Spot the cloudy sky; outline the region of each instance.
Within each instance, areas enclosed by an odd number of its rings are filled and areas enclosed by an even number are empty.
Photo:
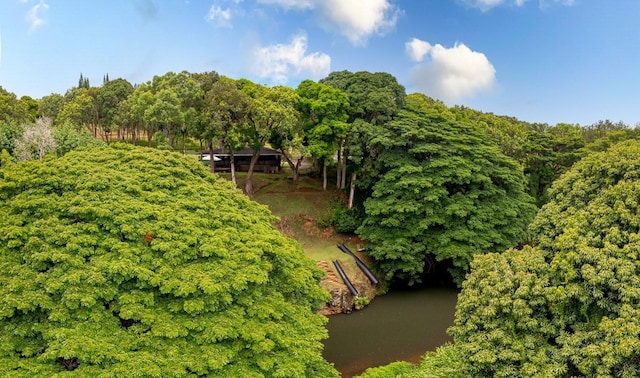
[[[390,72],[410,92],[421,92],[452,105],[463,105],[484,111],[513,116],[531,122],[591,124],[601,119],[621,120],[633,126],[640,120],[640,1],[630,0],[194,0],[0,0],[0,86],[16,94],[38,98],[54,92],[62,94],[77,83],[80,72],[98,86],[106,73],[112,79],[122,77],[135,84],[170,71],[206,72],[214,71],[233,78],[245,78],[269,85],[282,84],[294,87],[303,79],[321,79],[334,70]]]

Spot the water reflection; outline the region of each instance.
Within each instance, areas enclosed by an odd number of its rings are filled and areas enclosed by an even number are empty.
[[[351,377],[360,373],[369,367],[378,366],[401,360],[417,363],[426,351],[435,349],[451,339],[446,333],[446,329],[453,324],[454,313],[458,290],[453,289],[433,288],[426,288],[418,290],[394,292],[374,299],[371,304],[364,309],[348,315],[331,316],[328,323],[329,339],[325,340],[324,357],[334,364],[344,377]]]

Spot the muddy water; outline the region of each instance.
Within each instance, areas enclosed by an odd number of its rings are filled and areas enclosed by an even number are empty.
[[[341,372],[343,377],[350,377],[359,374],[369,367],[378,366],[401,360],[417,363],[426,351],[432,350],[452,339],[446,333],[446,329],[453,324],[455,306],[458,292],[454,289],[436,288],[424,288],[419,290],[393,292],[376,298],[365,309],[346,315],[335,315],[330,317],[328,325],[329,337],[325,342],[324,356]]]

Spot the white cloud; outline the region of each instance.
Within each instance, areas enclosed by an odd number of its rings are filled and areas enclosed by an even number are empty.
[[[463,0],[468,5],[477,8],[484,12],[490,9],[505,3],[512,3],[518,6],[522,6],[525,0],[512,0],[514,1],[508,0]]]
[[[46,11],[49,7],[49,5],[43,1],[41,1],[32,7],[27,13],[26,19],[28,23],[31,31],[35,30],[44,24],[45,21],[42,17],[42,13]]]
[[[416,51],[420,52],[425,51],[421,58],[428,56],[429,60],[423,64],[415,66],[410,75],[409,83],[419,91],[448,103],[456,102],[464,98],[472,97],[478,93],[489,90],[494,86],[496,80],[494,67],[483,53],[473,51],[463,44],[457,44],[450,48],[446,48],[439,44],[434,45],[415,39],[406,44],[408,53],[412,59],[417,56]]]
[[[259,3],[267,4],[271,4],[280,6],[286,9],[311,9],[315,7],[316,1],[312,0],[258,0]]]
[[[523,7],[528,0],[458,0],[461,1],[469,6],[480,9],[483,13],[495,7],[504,5],[509,6]],[[550,5],[554,4],[558,4],[567,6],[571,6],[575,4],[576,0],[538,0],[539,7],[544,8]]]
[[[318,79],[327,75],[330,71],[331,58],[326,54],[319,52],[307,53],[307,39],[305,35],[297,35],[292,40],[290,44],[280,44],[264,47],[258,47],[253,51],[254,59],[254,70],[257,75],[263,78],[270,78],[277,82],[285,83],[292,72],[295,76],[303,74],[312,78]]]
[[[215,24],[219,27],[231,27],[231,20],[232,16],[230,8],[223,9],[219,6],[213,5],[210,8],[206,17],[206,20]]]
[[[232,27],[232,19],[234,15],[240,11],[240,8],[237,6],[244,0],[216,0],[210,7],[205,18],[206,21],[213,23],[218,27]],[[227,6],[221,6],[225,3],[232,3]]]
[[[407,52],[413,61],[417,62],[421,62],[432,47],[428,42],[415,38],[410,41],[404,44]]]
[[[540,8],[545,8],[549,6],[554,4],[558,4],[566,6],[572,6],[576,4],[576,0],[539,0],[539,4]]]
[[[350,41],[353,45],[363,45],[372,34],[383,34],[395,26],[401,11],[388,0],[258,0],[259,3],[277,5],[286,9],[311,10],[318,13],[322,26],[328,30],[336,30]]]

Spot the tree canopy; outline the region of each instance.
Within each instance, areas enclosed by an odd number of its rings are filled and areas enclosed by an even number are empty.
[[[640,245],[640,223],[638,219],[640,195],[640,144],[632,140],[615,146],[604,152],[590,155],[577,163],[553,185],[549,193],[550,200],[538,213],[530,228],[535,247],[476,257],[459,299],[454,326],[451,331],[457,346],[463,349],[475,375],[503,377],[565,377],[582,376],[615,377],[636,377],[640,375]]]
[[[422,95],[409,95],[406,107],[377,137],[373,144],[380,150],[379,161],[381,168],[379,179],[373,186],[373,193],[365,202],[365,219],[358,232],[362,238],[370,241],[368,252],[382,268],[389,279],[397,278],[411,282],[419,279],[429,262],[448,260],[454,264],[453,274],[460,283],[473,254],[503,250],[522,242],[524,230],[534,215],[535,208],[530,197],[524,192],[524,175],[516,162],[502,154],[495,144],[479,129],[469,124],[453,122],[427,111]]]
[[[272,225],[274,218],[265,207],[249,200],[225,180],[209,173],[197,160],[162,151],[117,144],[70,152],[62,157],[4,165],[0,169],[0,376],[50,376],[67,371],[73,376],[213,376],[227,377],[255,376],[337,376],[337,372],[321,357],[321,339],[326,337],[325,318],[313,312],[326,296],[318,284],[320,272],[302,253],[298,244],[279,233]]]

